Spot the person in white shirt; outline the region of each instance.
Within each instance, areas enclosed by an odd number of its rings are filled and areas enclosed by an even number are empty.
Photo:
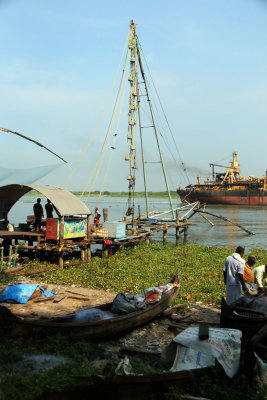
[[[267,265],[261,265],[253,269],[254,274],[255,278],[255,282],[259,292],[259,294],[261,293],[266,294],[266,291],[265,286],[267,286]]]
[[[237,300],[241,295],[242,287],[245,294],[247,292],[247,288],[245,282],[243,278],[243,274],[245,263],[243,257],[245,250],[242,246],[238,246],[236,250],[232,255],[227,257],[225,262],[224,269],[224,282],[226,286],[226,300],[227,304],[230,304]]]

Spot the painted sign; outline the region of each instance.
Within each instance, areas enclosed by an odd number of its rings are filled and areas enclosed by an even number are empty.
[[[87,233],[87,220],[85,219],[68,219],[64,220],[64,239],[83,237],[85,237]],[[59,240],[60,223],[59,219],[55,218],[47,218],[46,223],[46,238],[48,239],[55,240]]]

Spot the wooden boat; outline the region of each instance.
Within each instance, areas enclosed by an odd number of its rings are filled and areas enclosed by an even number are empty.
[[[146,309],[136,311],[123,315],[117,315],[112,318],[86,322],[68,322],[68,318],[70,314],[59,317],[37,318],[25,317],[23,318],[16,315],[9,310],[6,305],[0,305],[0,325],[2,329],[8,330],[9,334],[17,335],[38,334],[53,334],[58,333],[72,337],[85,337],[89,339],[96,339],[110,336],[114,336],[138,327],[150,321],[155,317],[163,312],[172,302],[179,292],[180,286],[180,280],[176,273],[168,283],[174,283],[173,287],[169,290],[163,293],[160,301],[153,304],[148,304]],[[106,303],[96,307],[103,311],[110,311],[112,303]]]
[[[176,372],[167,372],[155,374],[139,375],[127,375],[105,377],[103,376],[77,376],[73,377],[79,382],[79,386],[74,386],[73,383],[71,388],[54,390],[49,390],[42,393],[40,400],[66,400],[75,398],[76,400],[90,398],[90,400],[108,398],[112,392],[112,397],[118,400],[147,400],[148,398],[161,399],[166,398],[165,394],[169,392],[170,388],[185,388],[189,384],[196,384],[201,376],[209,375],[214,369],[214,367],[207,367],[192,370],[188,370]]]

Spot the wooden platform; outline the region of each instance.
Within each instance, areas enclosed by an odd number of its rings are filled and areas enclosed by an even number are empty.
[[[29,243],[38,242],[36,243],[40,244],[41,240],[45,238],[45,233],[41,232],[20,231],[14,231],[0,230],[0,239],[7,239],[12,240],[14,239],[16,243],[19,240],[23,240],[28,242]]]

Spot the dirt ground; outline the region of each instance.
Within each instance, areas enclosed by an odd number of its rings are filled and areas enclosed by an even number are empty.
[[[91,289],[78,287],[74,285],[70,286],[56,285],[50,285],[26,279],[23,279],[16,282],[21,283],[39,284],[43,289],[55,292],[55,295],[50,297],[36,297],[32,299],[25,304],[12,304],[8,303],[7,305],[11,312],[21,317],[34,318],[51,317],[70,313],[113,301],[117,293],[107,290]],[[219,326],[220,320],[220,309],[200,302],[188,302],[187,306],[176,310],[166,318],[157,319],[158,330],[160,331],[160,326],[165,332],[165,326],[173,328],[174,331],[191,324],[207,323],[213,326]],[[0,286],[0,292],[5,288]],[[174,322],[169,323],[170,320]]]
[[[70,286],[56,285],[50,285],[39,282],[24,279],[16,282],[17,283],[39,284],[42,288],[57,293],[53,296],[49,297],[37,297],[30,300],[25,304],[19,304],[1,303],[7,305],[11,312],[23,318],[39,318],[52,317],[66,314],[85,309],[90,307],[94,307],[108,302],[112,302],[116,294],[117,293],[106,290],[99,290],[76,287],[75,285]],[[0,291],[4,289],[4,287],[0,287]]]

